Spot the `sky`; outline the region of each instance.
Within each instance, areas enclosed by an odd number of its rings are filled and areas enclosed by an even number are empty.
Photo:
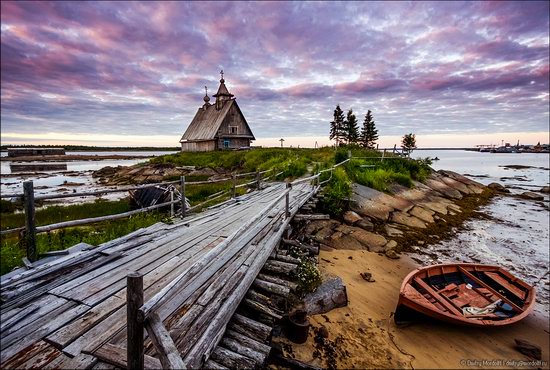
[[[352,108],[361,123],[368,109],[372,111],[382,146],[393,147],[405,133],[415,133],[419,147],[453,147],[506,142],[532,144],[549,141],[549,2],[185,2],[23,2],[1,1],[1,144],[55,144],[176,146],[203,100],[205,84],[212,95],[218,88],[221,68],[229,91],[234,94],[257,139],[252,145],[278,146],[281,136],[287,145],[300,146],[328,145],[329,123],[337,103],[346,111]]]

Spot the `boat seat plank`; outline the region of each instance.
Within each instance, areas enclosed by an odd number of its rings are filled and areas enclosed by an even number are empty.
[[[443,306],[444,306],[446,310],[455,315],[462,316],[462,312],[460,311],[454,306],[437,293],[434,289],[427,284],[421,279],[419,277],[415,277],[414,280],[418,285],[429,293],[435,299]]]
[[[513,284],[513,282],[510,282],[501,276],[496,272],[491,272],[487,271],[482,273],[485,274],[485,275],[502,286],[507,290],[514,294],[517,297],[522,300],[523,300],[527,297],[525,297],[526,293]]]
[[[519,307],[503,295],[486,284],[484,283],[478,278],[462,267],[458,266],[459,271],[460,271],[466,276],[481,286],[485,287],[488,290],[495,296],[502,300],[504,302],[510,305],[515,310],[520,313],[523,312],[523,309]]]

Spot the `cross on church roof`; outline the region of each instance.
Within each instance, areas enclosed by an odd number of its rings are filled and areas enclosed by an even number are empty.
[[[223,68],[220,72],[221,76],[222,81],[223,79],[223,74],[224,76]]]

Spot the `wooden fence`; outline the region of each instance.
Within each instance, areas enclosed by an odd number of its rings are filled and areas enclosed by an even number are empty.
[[[38,233],[48,232],[59,229],[124,218],[137,214],[169,206],[171,207],[171,216],[175,216],[174,206],[180,203],[180,215],[183,219],[187,213],[198,209],[208,203],[230,193],[233,199],[237,196],[235,191],[239,188],[254,185],[259,189],[262,181],[266,181],[269,177],[261,178],[272,170],[258,171],[239,174],[235,173],[230,177],[215,180],[186,182],[185,176],[181,176],[180,180],[114,189],[107,189],[85,192],[78,192],[67,194],[45,195],[35,195],[33,181],[23,182],[23,194],[1,194],[0,198],[20,199],[24,201],[25,226],[1,231],[0,235],[16,233],[22,234],[25,241],[27,256],[27,263],[37,261],[36,237]],[[35,202],[41,200],[49,200],[76,197],[94,196],[112,193],[119,193],[148,188],[168,185],[172,196],[170,201],[118,214],[61,222],[48,225],[36,226],[35,213]],[[209,196],[205,201],[188,208],[186,204],[186,186],[193,185],[201,185],[226,182],[232,181],[231,189],[218,192]],[[256,176],[254,180],[241,184],[237,184],[237,178]],[[181,199],[175,201],[174,192],[179,184]],[[275,177],[283,173],[279,172]]]

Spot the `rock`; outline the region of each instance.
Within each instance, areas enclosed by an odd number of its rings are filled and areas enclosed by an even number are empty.
[[[395,227],[394,227],[387,224],[384,227],[386,232],[388,236],[393,237],[399,236],[403,235],[403,231],[402,231]]]
[[[368,272],[364,272],[360,273],[360,275],[363,279],[369,282],[375,282],[375,279],[372,278],[372,273]]]
[[[332,251],[335,249],[325,244],[321,243],[320,244],[320,250],[325,251]]]
[[[438,180],[442,182],[448,186],[459,191],[464,194],[470,194],[474,192],[465,184],[461,182],[455,180],[449,177],[444,176],[440,176],[439,175]]]
[[[341,278],[336,276],[333,276],[324,281],[317,289],[315,292],[308,294],[304,297],[304,308],[308,315],[320,314],[328,312],[335,308],[343,307],[347,306],[348,299],[347,298],[346,288]]]
[[[531,343],[526,340],[518,339],[514,339],[516,344],[516,349],[523,354],[533,359],[537,360],[541,360],[542,356],[542,352],[541,347],[535,344]]]
[[[369,251],[374,252],[383,252],[385,246],[388,241],[382,236],[362,229],[356,228],[356,230],[349,236],[354,239],[360,243],[364,246],[368,248]]]
[[[522,198],[530,200],[544,200],[544,196],[541,195],[534,192],[533,192],[528,191],[523,193],[519,196]]]
[[[397,246],[397,242],[393,240],[391,240],[384,246],[384,250],[387,251],[393,249],[395,249]]]
[[[425,185],[432,189],[437,191],[449,198],[458,199],[462,198],[461,192],[449,186],[443,182],[438,180],[436,176],[433,175],[425,181]]]
[[[494,182],[493,182],[486,186],[488,187],[488,188],[497,192],[501,192],[507,193],[511,192],[502,185],[502,184]]]
[[[400,224],[407,226],[418,228],[426,228],[426,224],[420,219],[416,217],[403,212],[399,212],[397,211],[392,213],[391,217],[391,221]]]
[[[327,328],[325,326],[321,325],[318,330],[317,333],[318,336],[322,338],[328,338],[329,336],[329,332]]]
[[[363,229],[368,231],[372,231],[374,228],[374,227],[373,223],[365,219],[360,219],[362,220],[358,222],[353,226],[359,227]]]
[[[455,180],[465,184],[468,185],[469,189],[472,190],[477,189],[474,193],[477,193],[477,191],[482,192],[484,188],[484,185],[480,183],[462,175],[452,171],[446,170],[439,170],[438,173],[451,178]]]
[[[419,206],[414,206],[409,212],[409,214],[418,218],[428,223],[432,223],[435,222],[433,216],[435,213],[434,211],[428,210],[424,208]]]
[[[385,253],[386,256],[391,259],[399,259],[400,257],[397,252],[393,249],[389,249],[391,250],[387,250]]]
[[[538,191],[542,193],[549,194],[550,192],[550,186],[545,186],[543,187]]]
[[[350,225],[352,225],[362,220],[362,217],[360,216],[355,212],[351,211],[348,211],[344,213],[343,217],[346,223],[347,223]]]

